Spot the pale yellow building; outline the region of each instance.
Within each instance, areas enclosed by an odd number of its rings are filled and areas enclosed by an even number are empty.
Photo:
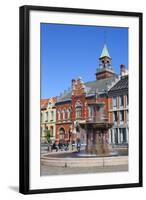
[[[48,143],[47,136],[49,131],[50,135],[50,139],[52,142],[55,141],[56,125],[56,109],[55,105],[56,101],[56,97],[52,97],[48,99],[41,99],[41,132],[40,130],[41,134],[41,143]]]

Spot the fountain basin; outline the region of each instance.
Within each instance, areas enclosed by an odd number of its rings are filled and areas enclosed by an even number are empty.
[[[42,157],[41,160],[41,164],[44,165],[58,167],[94,167],[103,166],[101,167],[107,166],[124,165],[128,165],[128,156],[119,156],[113,157],[113,156],[111,157],[100,157],[80,158],[65,158],[47,157]]]
[[[95,154],[88,154],[83,151],[79,152],[61,152],[57,153],[55,152],[42,155],[41,160],[41,164],[49,166],[66,167],[87,167],[104,166],[123,165],[128,165],[128,158],[127,151],[121,152],[111,152],[111,156],[110,154],[106,155],[104,153],[104,156],[100,155],[99,156]]]

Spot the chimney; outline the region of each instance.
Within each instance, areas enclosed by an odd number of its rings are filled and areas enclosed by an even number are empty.
[[[126,71],[125,66],[126,65],[122,64],[120,66],[120,75],[123,76],[124,76]]]

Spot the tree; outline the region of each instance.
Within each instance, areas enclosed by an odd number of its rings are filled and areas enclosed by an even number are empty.
[[[51,139],[50,140],[51,137],[50,130],[47,130],[46,139],[47,137],[47,142],[50,143]]]

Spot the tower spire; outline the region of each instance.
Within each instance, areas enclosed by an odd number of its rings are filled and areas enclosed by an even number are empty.
[[[105,29],[104,31],[104,44],[101,55],[100,54],[100,58],[106,57],[111,58],[109,54],[109,52],[107,46],[107,34],[105,33],[107,33]]]
[[[106,57],[111,58],[109,54],[108,49],[106,43],[105,43],[101,54],[100,57],[100,59]]]
[[[108,49],[106,43],[106,36],[104,31],[104,44],[101,54],[99,58],[99,67],[97,68],[96,77],[97,80],[102,79],[108,78],[114,76],[115,73],[112,67],[112,58],[110,57]]]

